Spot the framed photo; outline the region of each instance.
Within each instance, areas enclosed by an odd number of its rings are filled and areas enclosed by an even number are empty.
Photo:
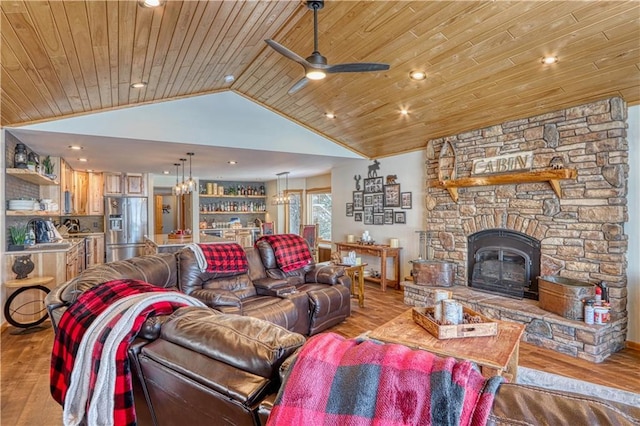
[[[354,215],[353,204],[354,203],[346,203],[346,216],[349,217],[353,216]]]
[[[368,206],[364,208],[364,210],[363,221],[365,225],[369,224],[370,225],[374,224],[373,223],[373,216],[374,216],[373,212],[373,208],[372,206]]]
[[[373,196],[369,194],[365,194],[367,195],[364,195],[364,206],[373,206]]]
[[[363,218],[363,212],[354,212],[354,221],[362,222]]]
[[[400,207],[400,184],[391,184],[387,185],[384,185],[384,207]]]
[[[374,214],[373,217],[373,224],[376,225],[383,225],[384,223],[384,214]]]
[[[390,225],[394,223],[394,213],[393,209],[385,209],[384,212],[384,224],[386,225]]]
[[[394,223],[399,224],[405,224],[406,222],[406,212],[402,211],[395,211],[394,214]]]
[[[384,212],[384,198],[383,193],[372,194],[373,202],[373,213],[376,214],[380,214]]]
[[[362,211],[364,206],[363,201],[363,192],[361,191],[353,191],[353,210],[356,211]]]
[[[401,195],[401,208],[404,209],[411,209],[412,207],[412,193],[410,192],[402,192]]]
[[[364,192],[367,193],[371,193],[382,192],[383,188],[383,178],[381,175],[380,177],[366,178],[364,180]]]

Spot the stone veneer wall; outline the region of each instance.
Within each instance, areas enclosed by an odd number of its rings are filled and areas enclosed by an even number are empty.
[[[610,288],[611,310],[624,345],[627,324],[626,253],[628,243],[623,224],[628,220],[627,205],[628,147],[626,137],[627,105],[619,97],[596,102],[429,141],[435,153],[426,161],[426,230],[436,231],[430,247],[436,259],[457,263],[456,285],[467,285],[467,237],[484,229],[501,228],[522,232],[541,241],[541,275],[556,275],[593,283],[605,281]],[[450,141],[456,150],[458,177],[469,177],[474,159],[527,151],[534,152],[533,170],[548,169],[552,157],[563,157],[565,168],[577,168],[577,180],[561,180],[562,198],[558,198],[547,182],[459,188],[459,203],[454,202],[447,191],[437,187],[439,151],[445,141]],[[595,351],[608,351],[619,343],[610,343]]]

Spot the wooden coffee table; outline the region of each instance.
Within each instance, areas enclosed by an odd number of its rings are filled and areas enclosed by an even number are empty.
[[[484,377],[491,377],[497,375],[503,376],[512,383],[516,380],[520,339],[524,330],[524,326],[516,323],[498,321],[498,335],[487,337],[475,337],[439,340],[413,321],[411,309],[407,311],[369,333],[368,337],[384,342],[401,344],[412,348],[421,349],[442,356],[449,356],[461,360],[469,360],[477,363]]]

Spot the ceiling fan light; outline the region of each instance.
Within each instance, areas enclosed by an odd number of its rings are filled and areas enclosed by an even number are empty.
[[[306,77],[311,80],[321,80],[325,78],[326,77],[326,73],[324,71],[320,70],[311,70],[306,73]]]

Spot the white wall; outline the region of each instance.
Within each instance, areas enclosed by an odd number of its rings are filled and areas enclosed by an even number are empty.
[[[353,217],[347,217],[345,211],[347,202],[352,202],[352,193],[356,189],[354,175],[361,175],[363,179],[367,176],[368,166],[373,163],[368,160],[353,160],[347,165],[337,167],[332,170],[331,184],[332,188],[332,238],[334,242],[345,242],[348,234],[354,234],[357,238],[367,229],[376,242],[382,244],[388,244],[390,238],[398,238],[402,248],[401,257],[401,279],[409,275],[411,268],[409,261],[418,258],[419,250],[419,235],[415,232],[424,229],[424,201],[425,197],[424,178],[424,151],[419,151],[380,159],[380,169],[377,175],[385,177],[391,174],[397,175],[397,181],[401,186],[401,192],[412,192],[412,209],[406,210],[407,224],[381,225],[369,225],[365,226],[363,222],[355,222]],[[379,263],[376,258],[362,258],[370,265],[367,269],[373,268],[379,271]],[[388,277],[392,278],[390,269],[388,265]],[[361,181],[361,188],[365,184]]]
[[[626,226],[626,233],[629,238],[629,246],[627,256],[628,267],[627,271],[628,289],[628,296],[627,309],[629,317],[627,340],[636,343],[640,343],[640,106],[629,107],[628,114],[629,173],[628,186],[628,203],[629,221]]]

